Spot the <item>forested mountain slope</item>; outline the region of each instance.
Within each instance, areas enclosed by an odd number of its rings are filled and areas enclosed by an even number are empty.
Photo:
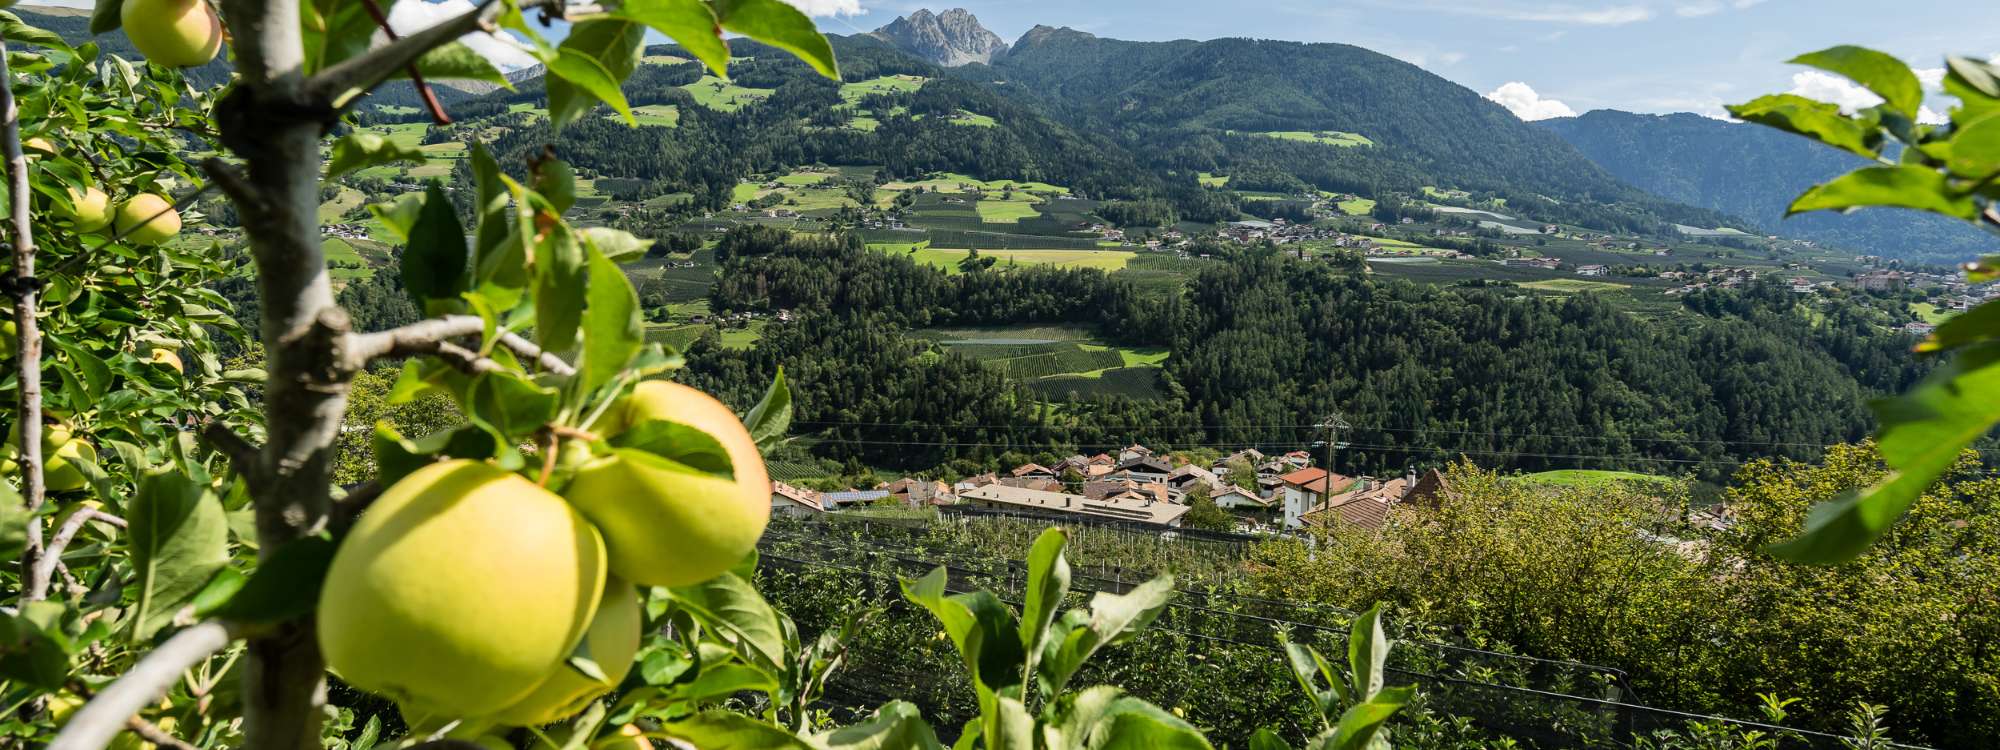
[[[1693,114],[1646,115],[1599,109],[1578,117],[1547,120],[1539,123],[1569,141],[1600,166],[1622,180],[1665,198],[1748,218],[1769,231],[1868,250],[1888,256],[1953,262],[2000,249],[2000,241],[1962,222],[1900,209],[1873,208],[1846,215],[1815,213],[1784,219],[1785,209],[1796,196],[1812,186],[1858,167],[1865,160],[1771,128],[1722,121]]]

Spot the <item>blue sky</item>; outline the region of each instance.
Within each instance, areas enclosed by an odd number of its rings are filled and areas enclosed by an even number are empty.
[[[833,34],[870,30],[916,8],[966,7],[1010,43],[1036,24],[1068,26],[1104,36],[1140,40],[1237,36],[1354,44],[1400,58],[1497,99],[1527,117],[1610,108],[1644,112],[1690,111],[1719,116],[1724,105],[1787,89],[1843,104],[1866,106],[1869,98],[1845,82],[1782,63],[1797,54],[1843,43],[1862,44],[1900,56],[1917,68],[1939,68],[1946,52],[1988,58],[2000,53],[2000,28],[1981,1],[1907,0],[1891,4],[1868,0],[1613,0],[1609,2],[1518,0],[1270,0],[1266,2],[1221,2],[1182,0],[964,0],[944,5],[902,0],[788,0],[818,14],[822,29]]]

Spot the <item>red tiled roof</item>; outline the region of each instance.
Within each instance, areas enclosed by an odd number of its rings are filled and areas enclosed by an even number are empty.
[[[1335,474],[1330,474],[1324,469],[1313,467],[1308,467],[1279,476],[1280,481],[1288,485],[1297,486],[1307,491],[1324,494],[1328,493],[1329,477],[1332,477],[1334,483],[1345,483],[1348,478]]]

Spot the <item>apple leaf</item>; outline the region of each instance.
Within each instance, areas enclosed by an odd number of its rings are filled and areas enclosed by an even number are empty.
[[[1747,103],[1728,107],[1729,112],[1737,118],[1808,137],[1872,160],[1876,158],[1881,139],[1880,132],[1863,126],[1842,113],[1837,105],[1790,94],[1766,95]]]
[[[311,536],[286,543],[260,564],[239,590],[224,603],[213,610],[213,614],[234,622],[254,624],[282,622],[308,613],[316,606],[324,579],[338,545],[326,536]]]
[[[614,437],[609,442],[615,448],[637,451],[670,461],[684,468],[726,479],[734,479],[733,463],[726,449],[717,439],[708,433],[692,426],[668,421],[653,420],[638,424]]]
[[[790,52],[806,62],[825,77],[837,81],[841,79],[834,51],[830,43],[817,29],[810,17],[792,5],[780,0],[712,0],[712,6],[723,29]]]
[[[586,394],[611,381],[625,370],[642,348],[644,334],[638,297],[629,279],[618,265],[599,251],[586,234],[586,248],[589,259],[587,298],[581,325],[584,333],[578,393]],[[725,456],[724,471],[728,469]]]
[[[467,289],[469,260],[464,228],[448,197],[437,183],[428,186],[422,208],[410,230],[408,243],[401,259],[402,278],[405,288],[420,309],[435,315],[439,307],[456,300],[459,294]]]
[[[1930,212],[1970,221],[1979,218],[1980,208],[1971,197],[1952,188],[1943,174],[1925,167],[1904,165],[1892,167],[1872,167],[1857,170],[1810,189],[1796,200],[1787,210],[1788,215],[1820,210],[1844,210],[1872,206],[1900,207]]]
[[[1882,98],[1888,107],[1910,120],[1916,117],[1923,98],[1923,91],[1918,78],[1902,61],[1888,54],[1857,46],[1843,45],[1795,57],[1790,63],[1810,66],[1846,77]]]
[[[565,222],[553,223],[534,249],[536,328],[537,339],[544,349],[555,352],[567,352],[574,348],[580,324],[587,280],[587,261],[583,248]]]
[[[325,180],[331,181],[343,175],[371,167],[401,162],[423,162],[427,159],[421,150],[404,147],[376,132],[358,131],[336,140],[332,147]]]
[[[789,427],[793,413],[791,394],[781,366],[766,393],[757,405],[745,416],[744,422],[759,450],[767,450],[784,437]]]
[[[178,609],[194,597],[229,561],[227,517],[218,497],[208,487],[174,471],[149,474],[140,480],[138,493],[127,510],[128,542],[139,593],[132,620],[135,640],[144,641],[172,622]]]
[[[662,724],[659,734],[693,747],[712,748],[728,748],[732,750],[810,750],[811,746],[779,727],[731,711],[713,710]]]

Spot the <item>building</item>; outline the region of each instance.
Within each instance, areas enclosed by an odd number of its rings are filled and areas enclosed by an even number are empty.
[[[808,516],[824,513],[829,510],[820,493],[774,481],[772,485],[772,494],[771,498],[773,515],[788,516]]]
[[[1359,480],[1347,491],[1330,497],[1301,516],[1302,525],[1315,528],[1330,528],[1336,523],[1369,530],[1378,530],[1385,525],[1391,508],[1404,500],[1413,484],[1409,479],[1399,478],[1384,482],[1370,479]]]
[[[949,505],[956,501],[951,487],[943,482],[905,477],[876,488],[889,493],[889,497],[910,508],[921,508],[933,505]]]
[[[1576,270],[1577,275],[1589,277],[1602,277],[1607,276],[1611,273],[1609,267],[1601,264],[1580,265]]]
[[[1178,528],[1189,507],[1147,498],[1132,490],[1099,500],[1084,496],[1007,487],[1003,485],[990,485],[961,492],[958,497],[963,505],[1046,514],[1079,516],[1093,519],[1153,525],[1168,528]]]
[[[1113,476],[1149,482],[1164,482],[1174,470],[1171,464],[1163,459],[1149,455],[1143,455],[1124,460],[1114,467]]]
[[[1855,277],[1856,283],[1861,289],[1872,292],[1891,291],[1898,291],[1904,288],[1906,284],[1905,276],[1901,271],[1887,270],[1873,270],[1861,274]]]
[[[1291,472],[1279,477],[1282,487],[1283,525],[1287,528],[1297,528],[1302,524],[1301,518],[1331,494],[1330,488],[1345,488],[1350,482],[1349,478],[1315,467],[1311,467]]]
[[[821,497],[828,510],[836,510],[856,506],[863,506],[872,504],[891,495],[887,490],[848,490],[844,491],[823,493]]]

